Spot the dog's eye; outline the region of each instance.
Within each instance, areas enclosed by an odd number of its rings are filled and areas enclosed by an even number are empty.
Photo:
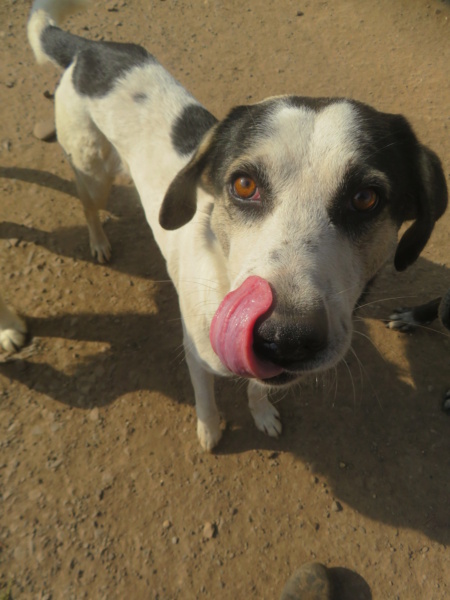
[[[250,176],[242,175],[233,180],[232,187],[232,191],[235,197],[239,198],[241,200],[251,200],[255,201],[260,199],[260,194],[257,186],[254,180]]]
[[[378,205],[379,199],[377,192],[372,188],[367,188],[361,190],[353,196],[351,203],[351,207],[355,210],[359,212],[367,212],[372,210]]]

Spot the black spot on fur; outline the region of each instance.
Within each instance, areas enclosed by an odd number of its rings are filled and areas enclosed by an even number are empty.
[[[132,96],[133,100],[137,103],[142,103],[146,101],[148,97],[146,93],[144,92],[137,92]]]
[[[317,240],[314,240],[310,238],[306,238],[302,243],[305,249],[309,252],[314,252],[318,250],[319,244]]]
[[[73,81],[75,89],[81,94],[93,97],[102,97],[108,94],[120,78],[134,68],[155,62],[155,58],[143,48],[135,44],[106,42],[97,43],[93,42],[79,53],[73,73]]]
[[[66,68],[71,64],[76,54],[90,45],[90,41],[78,36],[70,34],[54,26],[48,26],[42,31],[41,38],[41,44],[45,54],[57,62],[61,67]]]
[[[269,259],[272,263],[279,264],[281,261],[281,254],[278,250],[274,250],[270,253],[269,258]]]
[[[172,128],[171,135],[172,143],[177,153],[183,156],[188,155],[194,151],[207,131],[217,122],[217,119],[203,107],[197,104],[190,104],[184,108],[182,112],[175,122]]]
[[[66,68],[76,60],[73,75],[73,84],[78,93],[92,97],[101,97],[106,95],[114,86],[117,80],[122,77],[133,68],[156,62],[153,56],[143,48],[135,44],[108,42],[98,42],[68,33],[54,26],[47,26],[41,34],[41,42],[44,52],[62,67]]]

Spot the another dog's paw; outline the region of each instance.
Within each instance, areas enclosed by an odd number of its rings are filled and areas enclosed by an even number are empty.
[[[102,264],[109,261],[111,257],[111,246],[107,237],[99,220],[97,222],[98,216],[97,216],[93,223],[89,224],[89,218],[88,221],[88,225],[90,246],[92,257]]]
[[[14,352],[20,349],[25,344],[27,328],[23,320],[15,314],[10,313],[10,321],[6,328],[0,330],[0,344],[6,352]]]
[[[391,329],[406,333],[414,331],[421,323],[415,320],[413,314],[413,309],[405,307],[406,308],[401,308],[395,309],[393,314],[390,314],[389,321],[386,326]]]
[[[281,434],[282,428],[279,412],[271,403],[267,398],[261,398],[258,402],[250,405],[250,409],[257,428],[264,433],[272,437],[277,437]]]
[[[103,264],[109,261],[111,257],[111,252],[111,246],[105,234],[104,240],[95,242],[96,243],[91,243],[91,253],[94,259],[96,259],[99,263]]]
[[[204,450],[209,452],[213,450],[220,440],[222,436],[222,432],[220,428],[220,419],[215,418],[208,421],[201,421],[200,418],[197,422],[197,434],[200,444]]]
[[[447,414],[450,415],[450,389],[445,393],[442,406],[443,411]]]

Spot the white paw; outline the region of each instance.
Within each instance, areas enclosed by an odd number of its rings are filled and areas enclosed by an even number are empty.
[[[279,412],[270,402],[267,398],[261,398],[256,404],[249,406],[257,428],[264,433],[272,437],[277,437],[281,434],[282,428]]]
[[[209,452],[217,445],[220,440],[222,436],[222,432],[220,428],[220,419],[212,419],[209,421],[205,421],[197,420],[197,434],[200,444],[204,450]]]
[[[23,320],[16,315],[12,313],[10,315],[11,319],[6,328],[0,330],[0,344],[6,352],[14,352],[20,349],[25,344],[26,338],[26,326]]]

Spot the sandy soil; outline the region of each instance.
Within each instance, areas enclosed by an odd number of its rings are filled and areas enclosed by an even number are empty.
[[[177,299],[132,187],[123,182],[114,188],[105,225],[115,253],[111,264],[102,267],[90,259],[87,232],[68,166],[58,145],[41,143],[31,135],[35,122],[53,114],[44,92],[53,90],[58,77],[52,67],[37,67],[24,35],[29,1],[3,0],[0,5],[0,187],[0,264],[3,295],[27,318],[33,341],[16,356],[0,356],[0,590],[14,599],[105,599],[278,598],[286,578],[305,561],[320,560],[341,576],[340,600],[450,598],[450,419],[439,410],[443,391],[450,383],[450,338],[438,324],[409,336],[386,330],[382,321],[397,304],[414,304],[442,293],[448,286],[450,213],[440,221],[421,259],[403,275],[388,266],[380,276],[364,308],[356,314],[354,352],[343,366],[313,389],[295,390],[278,400],[285,431],[279,440],[268,439],[254,428],[241,385],[219,381],[218,394],[228,429],[215,455],[202,453],[196,439],[193,394],[182,352]],[[438,152],[449,175],[450,4],[436,0],[285,0],[269,1],[108,0],[68,23],[73,32],[93,38],[136,42],[144,45],[213,112],[221,117],[232,105],[286,92],[308,95],[346,95],[409,117],[422,141]]]

